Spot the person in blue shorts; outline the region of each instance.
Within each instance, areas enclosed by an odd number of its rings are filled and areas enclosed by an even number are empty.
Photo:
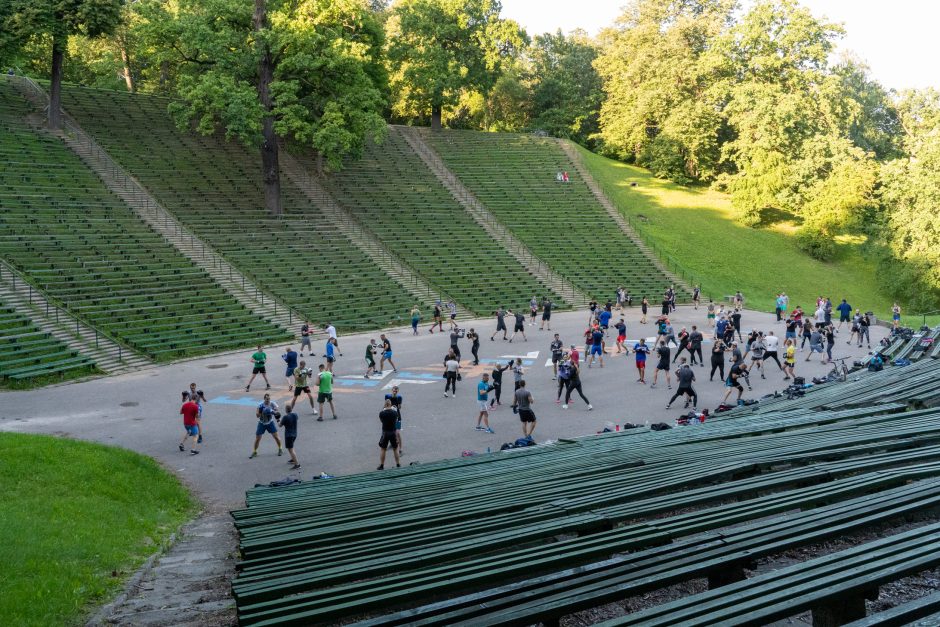
[[[588,367],[591,368],[596,356],[599,359],[600,367],[604,368],[603,352],[604,354],[604,331],[600,327],[595,327],[592,332],[591,335],[592,342],[588,362]],[[607,313],[606,311],[602,311],[601,315]]]
[[[601,329],[606,337],[609,326],[610,320],[612,316],[611,311],[606,308],[600,312],[598,317]]]
[[[329,338],[326,345],[326,357],[327,363],[326,367],[329,372],[333,372],[333,369],[336,358],[336,348],[335,339]]]
[[[285,347],[285,353],[282,357],[286,364],[286,377],[288,385],[288,391],[293,390],[294,380],[294,372],[297,367],[298,357],[298,353],[294,351],[291,347]]]
[[[393,355],[391,343],[383,332],[380,336],[382,347],[382,354],[379,366],[379,374],[381,375],[384,371],[384,364],[387,360],[392,367],[393,371],[397,372],[397,368],[392,360],[392,355]]]
[[[276,402],[272,401],[269,394],[265,393],[262,403],[257,406],[256,413],[258,420],[256,427],[255,439],[253,451],[249,458],[254,458],[258,456],[258,447],[265,432],[270,433],[273,437],[278,447],[278,457],[283,454],[281,441],[278,435],[278,427],[280,416]]]

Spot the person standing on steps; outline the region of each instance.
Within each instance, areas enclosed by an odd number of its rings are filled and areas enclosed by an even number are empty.
[[[382,356],[380,360],[379,373],[381,376],[384,372],[384,364],[387,360],[393,369],[393,372],[397,372],[397,368],[392,360],[392,356],[393,354],[391,345],[389,340],[384,333],[380,335],[382,346]]]
[[[693,409],[697,409],[697,394],[693,388],[692,385],[695,380],[695,376],[694,372],[688,363],[685,357],[681,358],[680,364],[675,373],[677,381],[677,389],[675,393],[666,405],[666,410],[670,409],[673,402],[679,397],[683,395],[687,397],[685,407],[688,407],[690,401],[691,401]]]
[[[492,409],[501,405],[500,399],[501,399],[502,380],[503,372],[512,367],[512,362],[506,362],[508,363],[500,367],[499,364],[495,364],[492,371],[492,381],[494,396],[490,403],[490,408]]]
[[[689,335],[689,350],[691,357],[691,364],[695,365],[697,362],[700,367],[704,367],[704,363],[702,351],[702,344],[704,340],[703,334],[698,330],[696,325],[693,325],[691,333]]]
[[[471,352],[474,358],[473,365],[479,365],[479,358],[478,353],[480,346],[480,342],[479,335],[475,332],[474,328],[470,328],[467,334],[466,338],[472,342],[471,347]]]
[[[313,373],[311,369],[307,368],[306,361],[301,360],[298,368],[295,372],[295,384],[293,398],[291,405],[295,408],[300,396],[305,393],[315,416],[318,412],[309,386],[309,380]]]
[[[285,347],[285,354],[281,356],[286,365],[286,375],[288,391],[292,391],[294,384],[294,372],[297,367],[298,353],[294,351],[291,347]]]
[[[413,332],[413,335],[417,336],[419,334],[418,330],[418,326],[420,322],[421,318],[421,313],[418,305],[414,305],[412,309],[410,314],[411,318],[411,324]]]
[[[554,304],[548,297],[545,297],[542,303],[542,317],[541,319],[540,330],[546,329],[551,331],[551,314]]]
[[[456,395],[456,386],[460,365],[455,355],[449,354],[444,364],[445,371],[444,372],[445,383],[444,398],[448,398],[448,391],[450,391],[455,399]]]
[[[336,421],[337,417],[333,400],[333,373],[325,369],[323,364],[320,364],[317,380],[318,393],[317,400],[319,407],[319,416],[317,420],[322,422],[324,413],[323,406],[325,402],[329,404],[331,411],[332,418]]]
[[[491,341],[495,341],[495,337],[501,330],[503,333],[503,340],[508,340],[505,319],[507,312],[501,305],[495,313],[497,321],[497,327],[491,337]]]
[[[482,378],[477,387],[477,398],[479,410],[475,430],[480,431],[491,433],[495,431],[491,428],[488,420],[489,416],[489,392],[495,389],[490,382],[488,373],[483,373]]]
[[[265,432],[270,433],[276,442],[278,449],[278,456],[282,456],[282,445],[278,434],[277,423],[280,417],[277,404],[270,399],[270,394],[266,393],[256,410],[257,423],[253,451],[248,459],[258,457],[258,449],[261,440]]]
[[[535,428],[537,419],[532,408],[534,400],[531,394],[525,387],[526,383],[523,379],[514,394],[514,406],[519,416],[522,426],[523,438],[531,438]]]
[[[565,400],[561,409],[568,409],[572,391],[577,391],[578,394],[585,403],[589,411],[593,410],[593,406],[583,392],[580,376],[580,369],[578,365],[572,363],[569,373],[566,390]]]
[[[304,322],[300,329],[301,343],[299,351],[299,354],[302,358],[304,346],[306,346],[310,357],[315,356],[312,351],[311,336],[312,329],[309,321],[304,321]]]
[[[201,439],[200,434],[200,410],[199,405],[193,397],[185,397],[179,413],[183,416],[183,423],[185,432],[183,438],[178,445],[179,451],[184,453],[186,440],[191,437],[192,441],[190,452],[192,456],[199,454],[198,444]]]
[[[509,314],[514,316],[515,322],[513,335],[509,338],[509,343],[512,343],[517,333],[521,333],[525,342],[527,338],[525,334],[525,316],[521,313],[517,313],[513,314],[512,310],[508,310]]]
[[[654,389],[656,386],[659,372],[663,370],[668,389],[672,389],[671,383],[670,370],[671,365],[670,360],[670,349],[667,343],[666,339],[661,339],[656,350],[659,359],[654,374],[654,378],[649,388]]]
[[[379,414],[379,418],[381,426],[381,436],[379,441],[380,455],[380,463],[376,470],[383,470],[386,458],[387,448],[391,446],[394,458],[396,463],[396,467],[400,467],[400,458],[398,448],[399,444],[396,434],[395,426],[398,419],[398,414],[393,408],[390,401],[386,399],[383,408]]]
[[[290,456],[290,463],[292,463],[292,470],[297,470],[301,468],[294,450],[294,445],[297,437],[298,429],[298,415],[294,413],[292,404],[289,403],[285,405],[286,414],[281,418],[280,423],[284,430],[284,445]]]
[[[457,308],[456,303],[452,300],[450,300],[447,305],[449,314],[449,322],[451,330],[457,330],[457,324],[456,320],[457,316]]]
[[[441,301],[439,300],[434,303],[432,318],[432,325],[430,326],[429,333],[433,334],[435,326],[438,327],[440,332],[443,332],[442,321],[442,314]]]
[[[403,398],[399,391],[399,387],[396,385],[391,388],[390,393],[385,395],[385,400],[391,402],[391,406],[395,409],[398,417],[395,426],[399,455],[404,455],[402,433],[402,414],[401,410],[403,403]]]
[[[251,356],[250,360],[253,364],[253,368],[251,377],[245,389],[246,392],[250,391],[250,387],[256,376],[260,373],[266,384],[266,389],[270,389],[271,387],[266,375],[266,355],[263,350],[262,345],[259,344],[255,353]]]

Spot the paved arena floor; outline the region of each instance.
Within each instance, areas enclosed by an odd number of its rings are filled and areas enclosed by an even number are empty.
[[[243,506],[246,488],[291,476],[308,479],[323,472],[334,475],[373,471],[378,462],[379,412],[386,389],[397,381],[404,399],[403,416],[404,464],[458,456],[466,449],[485,453],[521,436],[520,422],[506,402],[513,388],[511,372],[504,373],[504,406],[490,415],[495,435],[475,431],[477,408],[475,388],[482,372],[491,370],[493,361],[522,356],[538,422],[534,437],[540,442],[594,433],[610,424],[672,422],[683,412],[680,400],[668,412],[664,407],[672,393],[662,382],[656,389],[637,383],[633,356],[606,356],[604,368],[582,369],[583,389],[595,408],[590,413],[579,399],[566,411],[556,404],[549,349],[552,333],[527,326],[528,341],[490,341],[496,319],[461,321],[463,328],[475,327],[482,337],[480,366],[469,366],[470,344],[461,339],[463,379],[456,398],[443,398],[442,359],[449,345],[448,335],[429,334],[425,324],[416,338],[408,328],[388,332],[399,373],[388,370],[380,380],[363,378],[365,342],[379,333],[346,335],[339,329],[342,353],[336,365],[335,397],[339,419],[316,422],[308,404],[300,403],[300,425],[296,449],[303,468],[290,472],[286,455],[277,458],[275,442],[266,434],[257,458],[249,460],[256,425],[255,408],[264,393],[264,382],[257,378],[249,394],[243,390],[251,371],[250,350],[142,370],[138,372],[36,390],[0,394],[0,430],[59,435],[123,446],[154,457],[188,483],[207,504],[217,507]],[[210,399],[203,416],[205,439],[200,456],[191,456],[176,449],[183,432],[180,413],[180,393],[194,380]],[[566,344],[580,345],[588,317],[587,311],[554,313],[551,326]],[[281,357],[285,346],[266,347],[273,397],[282,407],[289,398]],[[708,367],[696,368],[699,408],[716,407],[725,391],[722,381],[708,382]],[[753,389],[743,398],[756,398],[786,387],[781,374],[771,362],[766,380],[752,374]],[[770,314],[745,311],[741,330],[760,329],[783,337],[783,326]],[[629,347],[642,335],[651,343],[656,330],[653,324],[641,325],[639,308],[626,310]],[[672,317],[675,328],[706,325],[705,310],[682,305]],[[816,354],[811,363],[805,363],[806,351],[798,354],[796,373],[809,379],[829,371]],[[848,329],[843,329],[836,342],[834,356],[858,359],[869,350],[846,345]],[[887,329],[872,326],[873,347],[886,334]],[[324,349],[322,341],[314,350],[320,356]],[[390,453],[385,468],[395,465]],[[710,339],[703,348],[707,358],[710,346]]]

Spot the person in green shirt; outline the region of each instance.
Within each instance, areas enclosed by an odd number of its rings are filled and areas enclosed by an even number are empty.
[[[261,374],[266,384],[266,389],[270,389],[271,387],[270,383],[266,376],[266,370],[265,366],[266,360],[266,355],[263,351],[262,345],[258,345],[255,353],[251,356],[250,360],[253,364],[253,368],[252,375],[245,389],[248,392],[252,383],[257,375]]]
[[[328,402],[333,420],[337,419],[335,408],[333,401],[333,373],[325,369],[325,365],[319,364],[319,373],[317,377],[319,413],[318,421],[323,421],[323,406],[324,402]]]
[[[374,355],[378,347],[374,339],[371,338],[365,349],[365,359],[367,367],[367,370],[364,376],[367,379],[376,372]]]

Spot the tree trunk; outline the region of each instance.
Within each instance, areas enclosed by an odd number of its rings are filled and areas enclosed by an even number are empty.
[[[431,126],[432,130],[442,130],[442,106],[439,102],[432,105]]]
[[[262,53],[259,63],[257,88],[259,99],[265,111],[262,123],[262,140],[261,149],[265,206],[271,215],[282,215],[279,174],[278,138],[274,129],[273,104],[269,88],[273,78],[274,63],[267,43],[261,39]],[[266,0],[255,0],[254,30],[258,32],[267,29]]]
[[[50,89],[49,108],[47,118],[47,125],[50,130],[58,130],[61,126],[61,95],[63,72],[64,54],[66,42],[64,37],[60,35],[54,35],[52,47],[52,67]]]
[[[125,82],[127,88],[129,92],[134,93],[136,90],[132,72],[132,65],[126,37],[120,37],[119,42],[120,52],[123,65]]]
[[[160,63],[159,85],[161,90],[166,89],[169,78],[169,63],[165,60]]]

